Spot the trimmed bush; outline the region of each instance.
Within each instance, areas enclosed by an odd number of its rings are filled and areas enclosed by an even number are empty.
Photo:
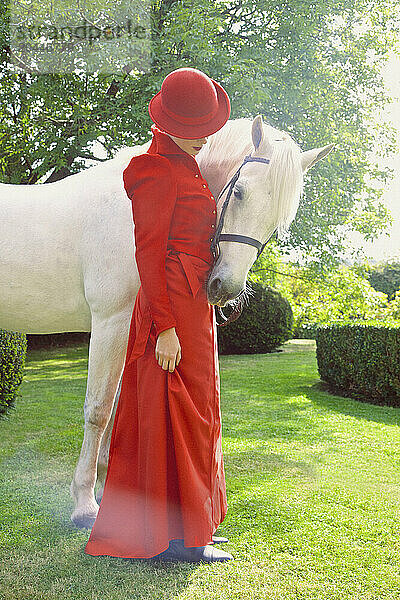
[[[331,390],[345,396],[350,396],[360,400],[365,400],[379,404],[387,404],[393,406],[400,406],[400,324],[361,323],[341,325],[325,325],[318,328],[317,333],[317,356],[318,368],[321,379],[326,382]]]
[[[0,330],[0,414],[4,414],[9,407],[13,405],[17,392],[22,380],[24,368],[27,344],[25,334]]]
[[[249,301],[249,305],[244,307],[241,316],[235,321],[224,327],[218,327],[218,348],[220,354],[248,354],[272,352],[283,343],[292,337],[293,315],[289,302],[276,290],[253,282],[252,287],[254,294]]]

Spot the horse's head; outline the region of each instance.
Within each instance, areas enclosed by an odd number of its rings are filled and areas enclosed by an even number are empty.
[[[224,213],[221,235],[228,234],[243,236],[264,245],[277,230],[279,234],[288,229],[296,214],[303,186],[303,174],[332,150],[333,144],[303,152],[288,134],[279,131],[263,123],[262,119],[259,115],[253,119],[251,130],[252,144],[245,148],[245,154],[257,158],[269,159],[269,163],[254,161],[247,162],[241,166],[239,175]],[[238,296],[245,290],[247,275],[257,256],[257,247],[239,240],[234,241],[221,239],[219,243],[219,255],[209,276],[207,286],[208,299],[211,304],[224,305]],[[229,191],[218,200],[218,222],[221,217],[222,208]],[[241,157],[236,157],[234,171],[240,167],[244,158],[242,150]],[[223,146],[223,137],[218,144]],[[233,173],[230,169],[228,177]],[[216,238],[218,242],[218,229]],[[231,138],[230,143],[235,143]]]

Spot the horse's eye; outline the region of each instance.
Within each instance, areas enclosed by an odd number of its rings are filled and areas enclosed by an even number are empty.
[[[240,189],[239,191],[239,189],[235,187],[234,190],[234,194],[235,198],[239,199],[240,201],[242,198],[242,193]]]

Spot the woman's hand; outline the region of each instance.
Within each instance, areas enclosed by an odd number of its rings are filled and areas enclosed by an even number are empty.
[[[158,363],[163,369],[172,372],[179,363],[181,359],[181,348],[179,340],[174,327],[172,327],[160,333],[157,339],[155,351],[155,356]]]

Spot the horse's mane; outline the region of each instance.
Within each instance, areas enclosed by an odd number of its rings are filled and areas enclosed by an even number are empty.
[[[203,167],[211,163],[218,170],[220,169],[228,175],[236,169],[242,161],[243,157],[251,152],[254,148],[251,137],[251,130],[252,120],[245,118],[238,118],[240,119],[228,120],[222,128],[215,133],[209,136],[208,142],[204,148],[204,158],[201,158],[201,163]],[[200,157],[202,153],[198,153]]]
[[[276,220],[279,236],[288,229],[296,214],[303,187],[303,173],[301,163],[301,149],[289,135],[263,122],[263,129],[266,136],[269,149],[268,156],[264,156],[264,152],[259,153],[266,158],[271,158],[270,166],[267,171],[273,200],[276,211]],[[248,118],[241,118],[230,120],[217,132],[208,138],[207,151],[202,159],[202,167],[213,164],[213,168],[220,169],[230,177],[240,164],[245,156],[255,151],[251,136],[252,124],[253,120]]]
[[[271,178],[271,186],[276,212],[276,219],[278,234],[280,236],[289,229],[290,225],[295,218],[299,203],[303,190],[303,172],[301,162],[301,149],[287,133],[279,132],[284,137],[279,141],[276,139],[271,142],[273,150],[271,158],[271,162],[268,176]]]

